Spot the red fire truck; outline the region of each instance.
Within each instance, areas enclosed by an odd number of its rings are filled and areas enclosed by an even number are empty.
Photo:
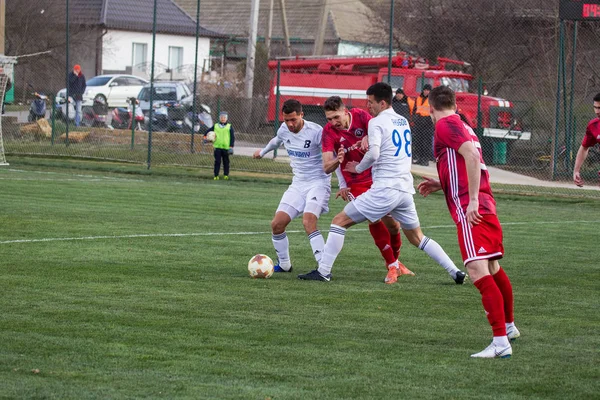
[[[279,86],[280,104],[292,97],[302,102],[307,119],[322,124],[326,122],[321,106],[327,98],[334,95],[340,96],[347,106],[366,108],[366,88],[379,81],[388,82],[388,57],[364,57],[337,57],[297,58],[289,60],[280,60]],[[467,117],[473,127],[478,126],[478,93],[469,93],[469,86],[474,77],[464,72],[449,70],[448,66],[468,66],[468,63],[439,57],[437,65],[430,65],[426,60],[399,53],[393,57],[390,84],[394,90],[402,87],[407,96],[415,98],[420,94],[423,85],[429,84],[433,87],[440,85],[447,85],[455,89],[459,111]],[[524,131],[521,123],[517,117],[512,103],[504,99],[488,96],[481,96],[481,105],[483,136],[502,140],[511,139],[529,140],[532,133]],[[277,92],[277,75],[278,61],[269,61],[269,69],[273,71],[269,101],[268,120],[274,122]]]

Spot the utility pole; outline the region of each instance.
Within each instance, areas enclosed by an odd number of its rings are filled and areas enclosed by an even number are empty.
[[[5,54],[5,0],[0,0],[0,54]]]
[[[322,0],[323,4],[322,3],[322,8],[321,21],[317,33],[314,46],[313,53],[314,56],[318,56],[323,54],[323,47],[324,43],[325,33],[327,26],[329,10],[329,0]]]
[[[271,49],[272,30],[273,24],[273,12],[274,0],[270,0],[270,3],[268,19],[268,26],[266,39],[265,43],[267,50],[267,59],[270,59]]]
[[[281,10],[282,24],[284,35],[285,44],[287,51],[288,58],[289,57],[293,56],[292,55],[290,43],[289,29],[288,28],[286,12],[285,4],[285,0],[279,0]]]
[[[248,41],[246,64],[245,87],[245,92],[246,98],[251,99],[253,95],[253,85],[254,79],[255,59],[258,21],[259,9],[259,0],[252,0],[250,19],[250,33]]]

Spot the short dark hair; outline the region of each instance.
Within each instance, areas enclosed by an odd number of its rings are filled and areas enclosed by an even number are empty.
[[[302,113],[302,105],[298,100],[294,99],[287,99],[283,104],[282,108],[282,112],[285,114],[290,114],[295,112],[298,114]]]
[[[368,87],[366,94],[369,96],[373,95],[377,102],[384,101],[391,105],[394,94],[392,89],[390,85],[384,82],[378,82]]]
[[[337,111],[342,109],[346,107],[342,100],[339,96],[330,96],[324,103],[323,107],[325,111]]]
[[[455,93],[450,87],[446,86],[439,86],[433,89],[432,89],[429,95],[429,103],[436,111],[453,110],[456,108],[456,98]]]
[[[598,93],[598,95],[597,93],[593,99],[594,102],[600,102],[600,93]]]

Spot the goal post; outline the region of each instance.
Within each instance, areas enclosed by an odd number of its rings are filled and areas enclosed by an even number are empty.
[[[4,108],[4,101],[7,85],[9,78],[13,75],[14,65],[17,61],[16,62],[16,57],[7,56],[0,54],[0,101],[2,101],[2,111]],[[6,160],[3,142],[2,121],[3,118],[0,118],[0,166],[4,166],[9,164],[6,161]]]

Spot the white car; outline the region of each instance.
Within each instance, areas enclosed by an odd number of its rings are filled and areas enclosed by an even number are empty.
[[[131,75],[100,75],[87,80],[87,87],[83,97],[82,106],[93,106],[93,99],[97,96],[103,96],[109,107],[127,107],[127,98],[132,97],[137,97],[140,91],[148,82],[144,79]],[[66,89],[61,89],[57,95],[57,104],[60,98],[65,99],[66,95]]]

